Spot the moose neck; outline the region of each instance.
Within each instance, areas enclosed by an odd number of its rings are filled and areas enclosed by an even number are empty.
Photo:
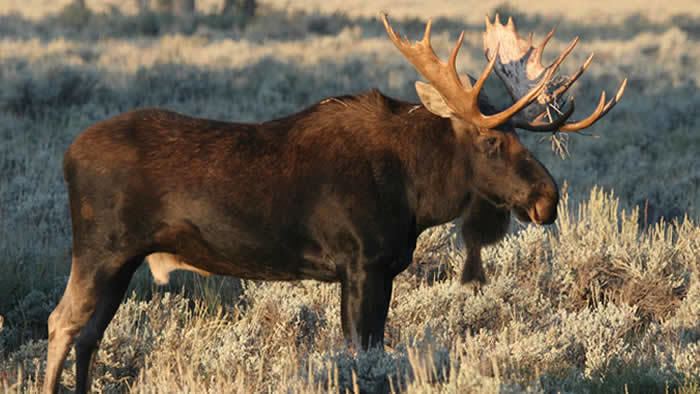
[[[400,115],[404,119],[403,126],[408,125],[410,138],[404,140],[407,145],[405,151],[410,152],[402,158],[406,166],[408,179],[410,187],[409,194],[412,198],[417,224],[420,228],[425,228],[453,220],[461,214],[471,197],[471,168],[468,155],[453,128],[450,120],[441,118],[427,111],[423,106],[414,111]]]

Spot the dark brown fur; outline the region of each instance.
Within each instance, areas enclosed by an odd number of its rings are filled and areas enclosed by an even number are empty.
[[[172,253],[202,271],[251,279],[278,280],[313,279],[341,283],[341,320],[346,339],[366,347],[382,343],[393,278],[410,264],[417,237],[424,229],[464,216],[464,236],[471,251],[462,279],[484,281],[480,257],[481,246],[499,240],[505,233],[511,208],[528,209],[537,202],[543,222],[553,222],[556,205],[556,186],[549,175],[510,131],[478,131],[468,124],[431,115],[425,108],[394,100],[375,91],[359,96],[339,97],[284,118],[259,124],[239,124],[192,118],[164,110],[146,109],[126,113],[91,126],[77,138],[65,154],[64,169],[69,192],[73,232],[73,264],[66,293],[49,320],[49,352],[45,390],[54,392],[69,345],[75,340],[77,355],[77,392],[85,392],[89,386],[88,372],[91,356],[118,306],[133,272],[149,253]]]

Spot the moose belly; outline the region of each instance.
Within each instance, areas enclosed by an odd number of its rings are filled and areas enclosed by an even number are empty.
[[[191,271],[204,275],[212,274],[238,277],[242,279],[279,281],[309,279],[332,281],[337,280],[337,270],[334,263],[316,242],[300,237],[296,234],[266,233],[247,226],[231,224],[232,219],[221,223],[198,223],[183,220],[163,226],[156,234],[158,248],[146,258],[156,282],[167,282],[169,273],[175,270],[184,270]]]
[[[165,252],[151,253],[146,259],[156,284],[167,284],[171,272],[178,270],[194,272],[203,276],[218,275],[231,276],[243,279],[258,280],[285,281],[308,279],[312,279],[331,282],[337,280],[337,269],[333,261],[318,253],[316,248],[308,248],[299,255],[292,253],[282,253],[272,245],[264,250],[253,251],[249,249],[244,251],[240,249],[235,253],[202,253],[202,249],[195,251],[185,247],[173,253]]]

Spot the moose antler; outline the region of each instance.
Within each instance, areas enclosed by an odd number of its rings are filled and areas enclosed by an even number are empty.
[[[391,40],[400,51],[443,97],[454,114],[464,120],[483,128],[494,128],[503,124],[538,97],[542,93],[551,74],[547,75],[521,95],[510,107],[503,111],[492,115],[486,115],[481,112],[478,105],[479,93],[496,62],[496,58],[494,56],[473,85],[469,82],[469,78],[461,79],[456,69],[456,59],[464,37],[464,32],[461,33],[447,63],[445,63],[438,58],[432,48],[430,42],[432,19],[427,22],[424,35],[421,41],[412,43],[398,35],[391,26],[386,14],[382,14],[382,19],[388,35]]]
[[[486,16],[486,30],[483,37],[486,57],[491,61],[497,60],[494,69],[499,78],[503,81],[513,100],[518,101],[533,84],[539,86],[543,80],[548,82],[535,101],[513,117],[512,122],[515,127],[532,131],[552,131],[575,132],[589,127],[605,115],[620,101],[626,87],[627,79],[623,80],[614,98],[606,103],[606,94],[603,90],[597,108],[588,118],[574,122],[566,122],[574,111],[573,97],[565,98],[564,94],[583,73],[591,63],[593,54],[589,56],[577,72],[568,78],[561,77],[551,78],[554,73],[579,41],[577,36],[551,65],[544,67],[541,62],[543,52],[546,45],[554,34],[554,28],[547,34],[540,45],[536,47],[532,45],[532,33],[527,40],[518,35],[513,19],[509,18],[506,25],[502,24],[497,13],[493,24]],[[558,114],[552,115],[552,110]]]

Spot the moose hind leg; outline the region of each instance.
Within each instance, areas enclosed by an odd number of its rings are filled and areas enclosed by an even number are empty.
[[[115,289],[115,283],[129,282],[125,277],[129,271],[129,279],[135,268],[125,266],[120,268],[116,274],[108,275],[98,272],[93,269],[99,260],[82,256],[78,259],[74,257],[69,280],[64,295],[48,319],[48,346],[47,363],[43,391],[47,393],[57,393],[59,386],[59,382],[64,363],[71,345],[78,336],[82,337],[81,342],[86,343],[90,335],[82,333],[96,330],[88,329],[83,328],[90,323],[98,328],[99,315],[107,316],[111,306],[115,301],[110,299],[115,293],[110,293],[108,289]],[[85,361],[85,346],[77,346],[77,363],[78,371],[86,370],[90,360]],[[119,301],[124,291],[121,290]],[[78,376],[78,383],[82,379]],[[111,320],[113,313],[108,317]],[[132,270],[123,272],[128,268]]]
[[[385,325],[391,297],[393,276],[388,273],[383,267],[374,267],[367,269],[361,269],[345,274],[341,281],[341,317],[343,330],[346,340],[356,345],[361,345],[362,349],[378,346],[383,347]]]
[[[95,308],[96,300],[94,293],[96,287],[92,278],[81,275],[80,269],[76,270],[76,261],[74,257],[72,271],[64,294],[58,305],[50,315],[48,321],[48,342],[47,363],[44,381],[44,393],[54,393],[58,392],[59,381],[64,362],[75,337],[90,318]]]
[[[83,327],[75,341],[76,357],[76,393],[85,393],[89,391],[91,382],[90,371],[93,356],[97,349],[106,329],[116,313],[127,289],[133,273],[143,259],[143,255],[130,260],[113,276],[101,285],[95,309],[87,324]]]

